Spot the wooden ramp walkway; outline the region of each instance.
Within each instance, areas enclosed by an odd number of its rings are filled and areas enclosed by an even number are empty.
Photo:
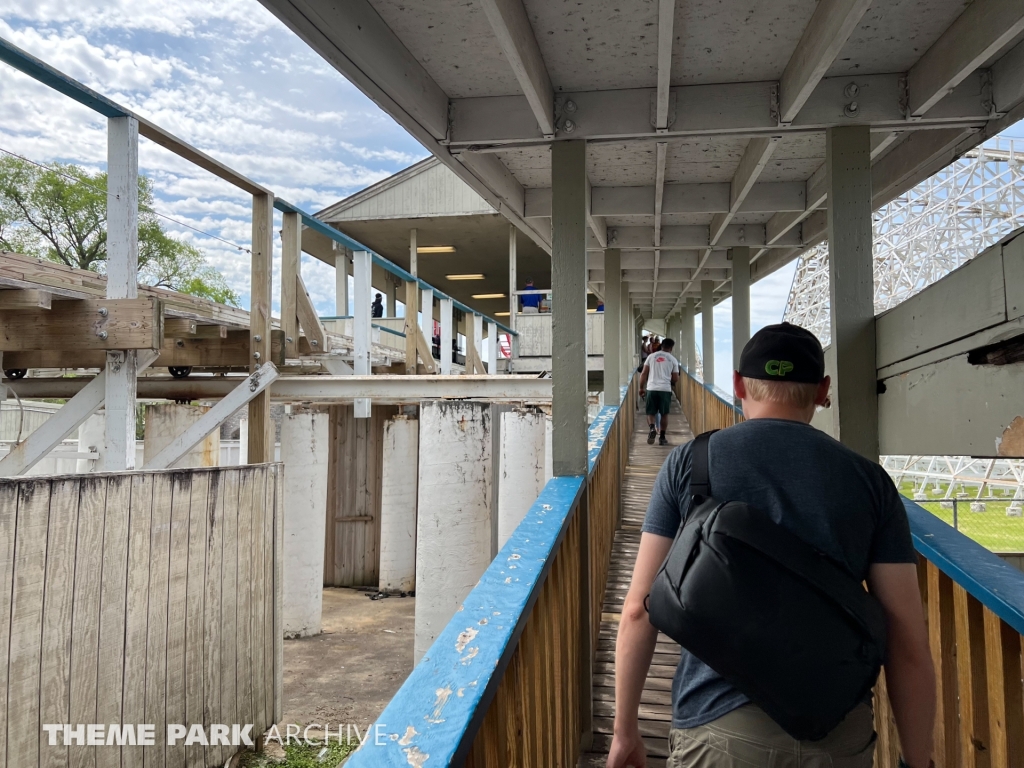
[[[689,441],[693,436],[677,402],[673,399],[667,435],[670,447],[647,446],[648,425],[643,412],[637,412],[625,475],[622,502],[622,527],[615,533],[608,579],[605,592],[593,687],[594,705],[594,734],[593,751],[583,756],[579,764],[585,768],[603,768],[612,737],[614,712],[615,643],[624,600],[632,574],[640,539],[640,530],[657,474],[672,448]],[[640,726],[647,745],[649,768],[663,768],[668,754],[668,736],[671,720],[671,683],[679,657],[679,646],[667,636],[660,634],[651,668],[641,700]]]

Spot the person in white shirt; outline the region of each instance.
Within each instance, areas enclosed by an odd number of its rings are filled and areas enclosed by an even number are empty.
[[[644,365],[640,381],[640,395],[646,398],[646,413],[650,431],[647,440],[648,444],[653,444],[658,434],[656,423],[656,415],[661,414],[659,445],[665,446],[669,444],[666,438],[667,418],[670,409],[673,388],[679,377],[679,363],[671,353],[674,346],[674,339],[666,338],[661,343],[660,350],[651,352]]]

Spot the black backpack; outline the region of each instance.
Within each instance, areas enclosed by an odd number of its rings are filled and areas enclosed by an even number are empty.
[[[714,500],[709,482],[708,453],[709,432],[696,437],[693,445],[690,505],[667,557],[652,585],[647,606],[651,623],[697,657],[769,715],[782,729],[799,741],[825,738],[859,702],[867,701],[885,658],[886,622],[881,604],[843,567],[770,519],[768,514],[744,503]]]

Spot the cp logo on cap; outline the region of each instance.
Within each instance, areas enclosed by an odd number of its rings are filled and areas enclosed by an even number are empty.
[[[769,360],[765,366],[766,373],[772,376],[778,376],[783,377],[788,373],[792,371],[794,367],[792,363],[788,361]]]

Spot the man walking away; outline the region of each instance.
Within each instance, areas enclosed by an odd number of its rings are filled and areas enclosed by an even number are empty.
[[[539,313],[539,309],[542,302],[542,294],[538,293],[524,294],[520,297],[524,314],[535,314]],[[526,290],[535,290],[533,279],[527,279],[526,284]]]
[[[817,406],[827,402],[830,380],[824,373],[824,357],[819,341],[805,329],[785,323],[761,329],[745,346],[732,382],[747,421],[712,434],[708,448],[708,477],[717,502],[738,501],[756,508],[866,584],[885,612],[887,623],[886,683],[905,764],[910,768],[926,768],[930,764],[936,703],[934,675],[918,583],[917,566],[906,513],[893,482],[883,469],[809,424]],[[673,681],[669,768],[712,768],[719,766],[806,768],[828,765],[864,768],[872,766],[875,737],[870,699],[858,704],[833,731],[818,741],[797,741],[708,666],[684,649]],[[671,452],[656,479],[617,636],[614,734],[608,768],[644,768],[647,764],[638,718],[640,700],[658,635],[643,604],[684,517],[689,513],[692,442]]]
[[[640,380],[640,389],[641,397],[646,397],[646,413],[649,426],[648,445],[653,444],[658,434],[656,423],[656,415],[661,414],[659,446],[667,446],[668,442],[666,438],[667,418],[670,409],[673,389],[679,378],[679,363],[671,353],[675,342],[669,337],[662,342],[658,351],[653,351],[647,358]]]
[[[384,310],[382,296],[380,293],[376,293],[374,301],[371,307],[371,314],[372,318],[382,318],[384,314]]]

